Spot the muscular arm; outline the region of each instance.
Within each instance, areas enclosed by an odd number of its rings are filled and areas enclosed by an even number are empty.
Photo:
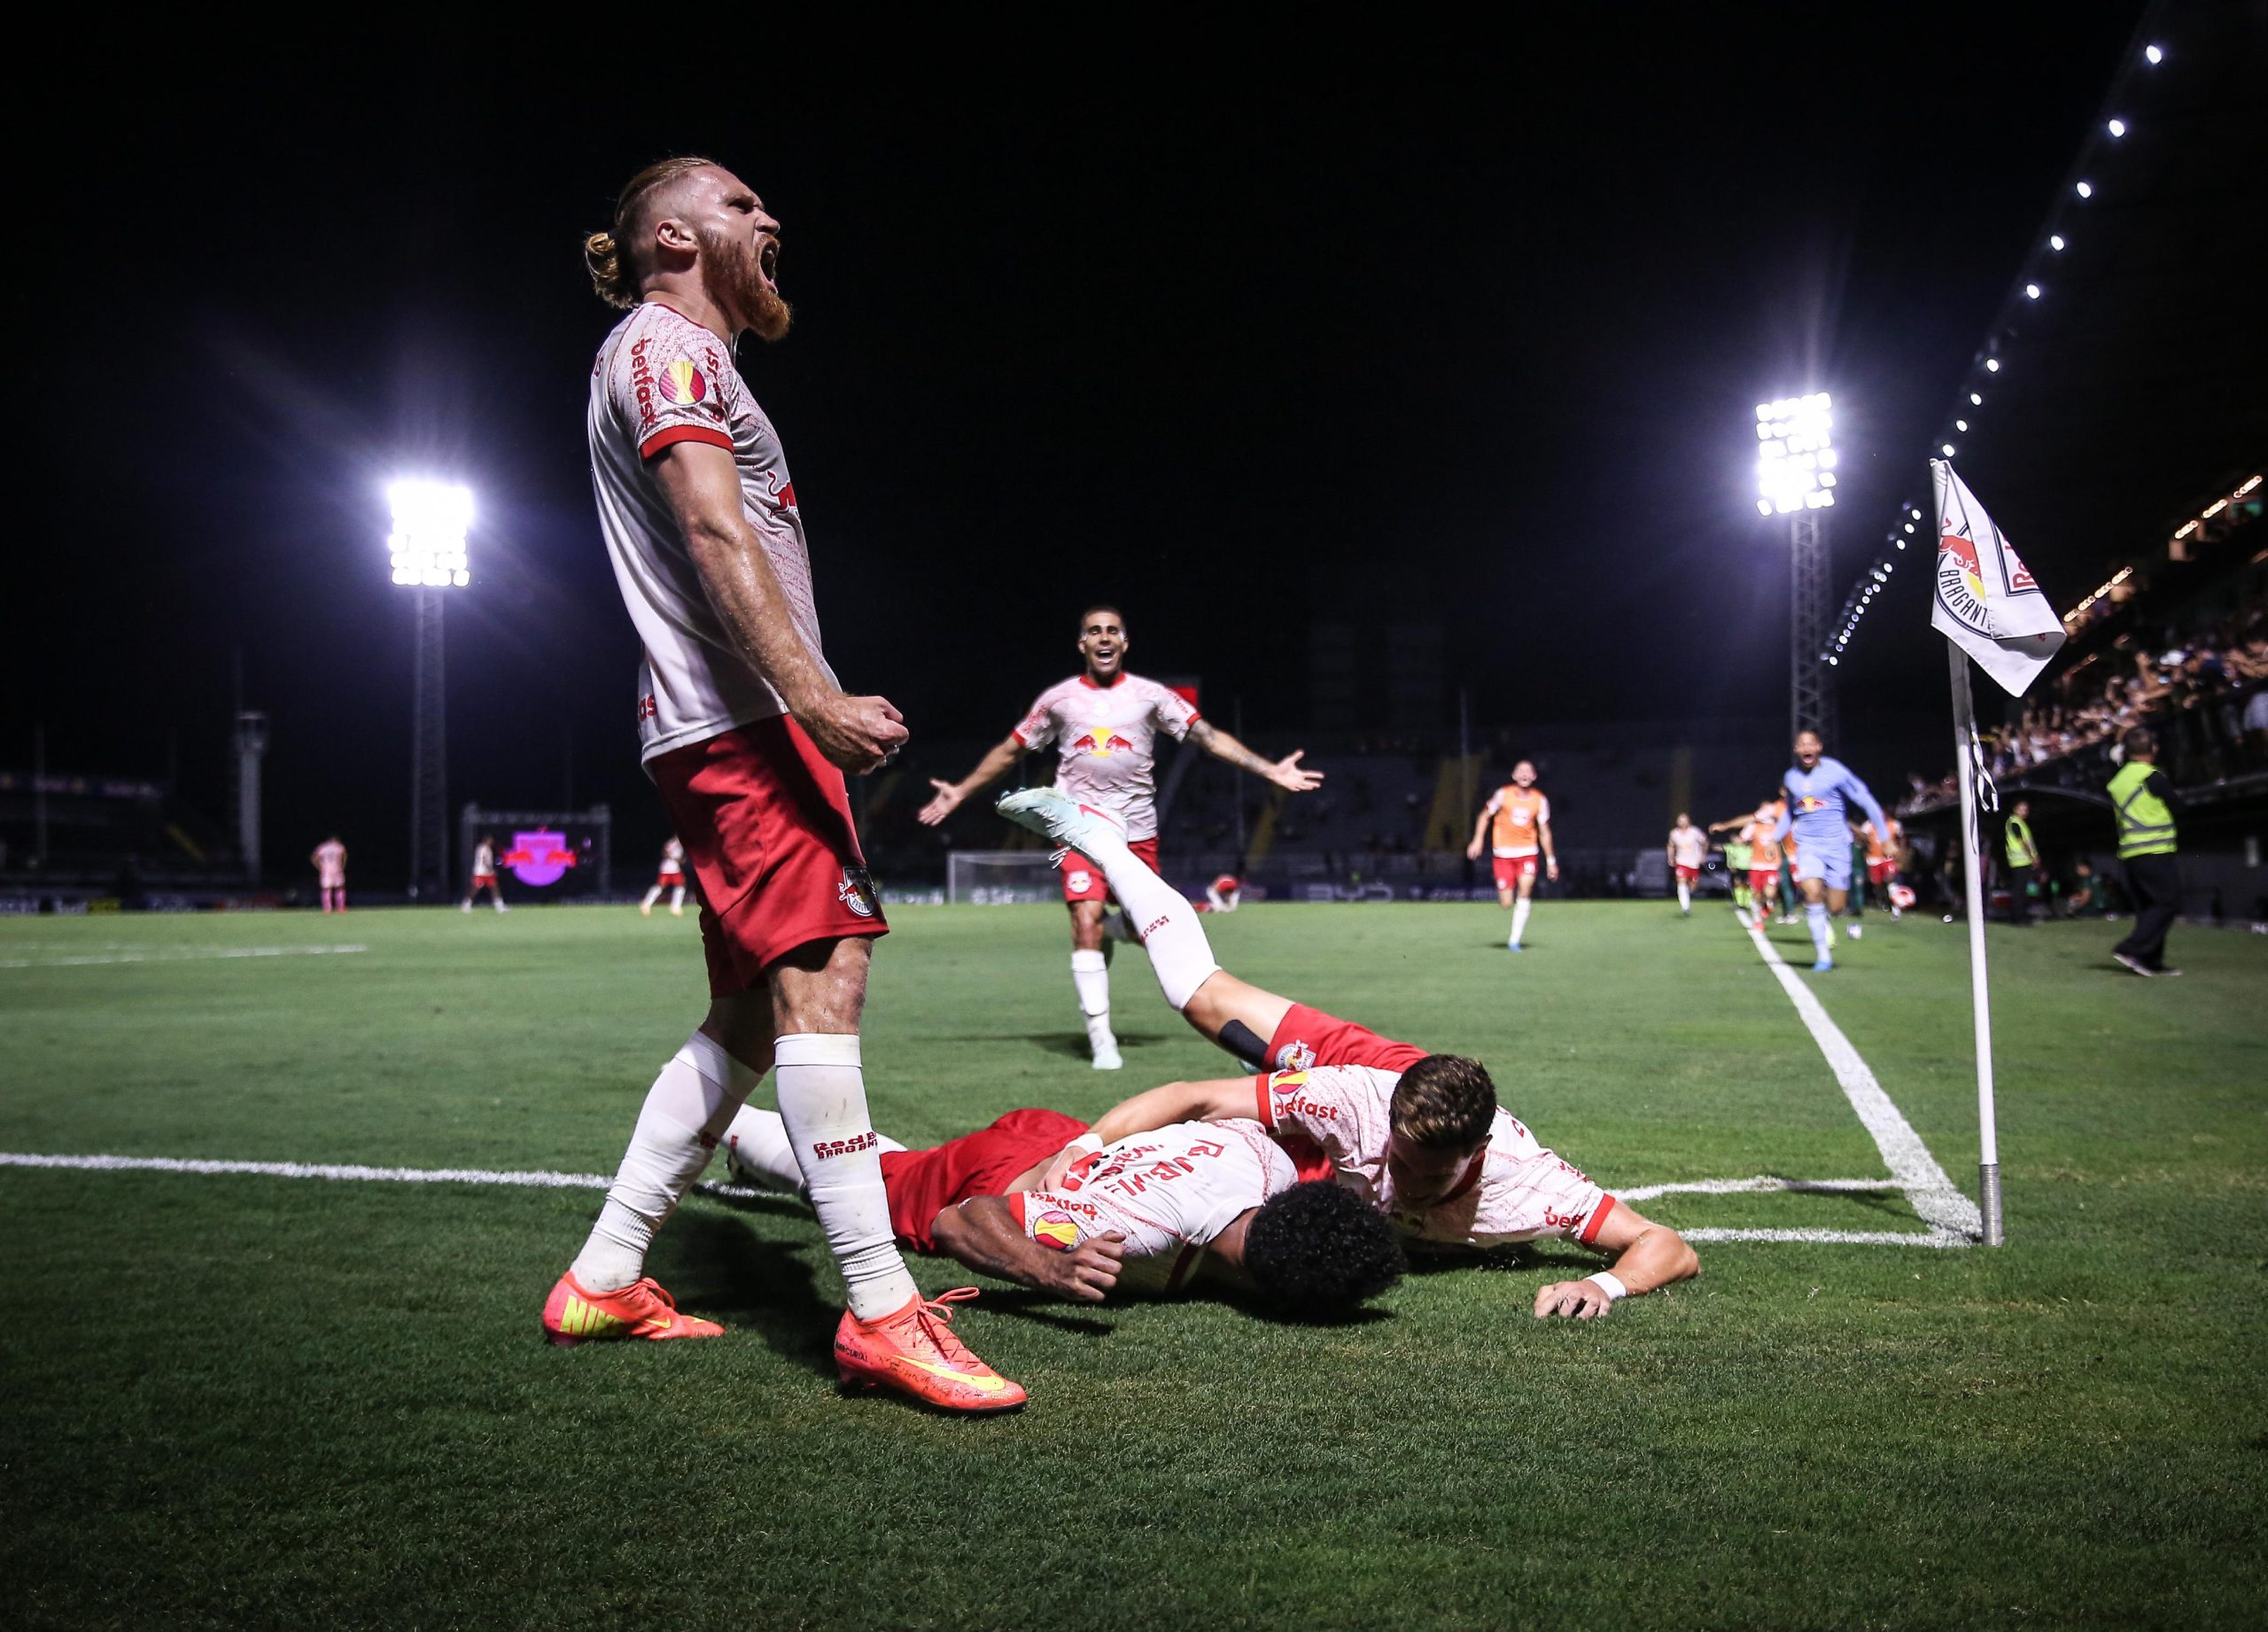
[[[897,710],[880,697],[851,697],[838,688],[796,627],[789,604],[761,539],[746,517],[737,468],[729,449],[687,439],[667,447],[649,463],[716,612],[736,650],[777,692],[828,761],[859,774],[873,769],[906,740],[908,734]]]
[[[989,785],[1008,771],[1025,750],[1022,742],[1013,733],[990,750],[972,772],[956,784],[931,778],[936,794],[918,814],[918,820],[928,827],[940,823],[970,795]]]
[[[1190,728],[1189,738],[1215,757],[1292,792],[1312,791],[1323,782],[1324,773],[1303,769],[1299,765],[1304,750],[1296,750],[1280,761],[1268,762],[1227,733],[1200,718]]]
[[[1592,1246],[1616,1255],[1609,1268],[1630,1296],[1636,1296],[1695,1276],[1700,1269],[1697,1254],[1674,1229],[1650,1220],[1619,1202],[1601,1226]],[[1590,1319],[1606,1313],[1612,1303],[1598,1284],[1587,1278],[1546,1285],[1537,1294],[1534,1312],[1540,1319],[1556,1315]]]
[[[1495,807],[1492,800],[1484,805],[1477,819],[1466,851],[1467,859],[1478,860],[1480,856],[1488,823]]]
[[[1251,1075],[1234,1078],[1170,1083],[1130,1097],[1107,1111],[1078,1139],[1050,1161],[1033,1186],[1039,1189],[1054,1189],[1075,1165],[1094,1151],[1130,1137],[1188,1121],[1254,1120],[1257,1112]]]
[[[1043,1247],[1025,1233],[1003,1197],[981,1195],[940,1211],[931,1225],[932,1236],[940,1249],[971,1269],[1038,1290],[1079,1301],[1101,1302],[1115,1284],[1122,1262],[1122,1235],[1115,1231],[1089,1239],[1068,1252]]]

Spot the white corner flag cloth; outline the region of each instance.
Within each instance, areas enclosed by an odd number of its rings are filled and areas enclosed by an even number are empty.
[[[1930,462],[1938,524],[1938,543],[1931,623],[2009,694],[2021,696],[2065,641],[2062,621],[2004,534],[1946,460]]]

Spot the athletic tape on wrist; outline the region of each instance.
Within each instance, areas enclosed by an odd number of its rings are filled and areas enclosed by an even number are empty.
[[[1591,1274],[1587,1278],[1602,1289],[1609,1298],[1610,1302],[1619,1301],[1628,1295],[1627,1289],[1619,1278],[1611,1273],[1602,1271]]]

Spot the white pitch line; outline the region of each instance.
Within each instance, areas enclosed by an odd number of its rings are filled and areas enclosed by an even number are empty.
[[[1920,1217],[1936,1232],[1952,1233],[1961,1246],[1982,1238],[1982,1218],[1975,1203],[1957,1188],[1814,993],[1753,923],[1744,923],[1753,944],[1790,998],[1821,1051],[1861,1123],[1875,1141],[1897,1186],[1907,1194]]]
[[[366,944],[290,946],[183,950],[34,959],[0,959],[0,968],[100,965],[360,953],[369,950]]]
[[[1759,1176],[1752,1178],[1671,1182],[1612,1191],[1619,1201],[1635,1202],[1669,1194],[1686,1193],[1712,1195],[1778,1192],[1840,1193],[1862,1193],[1899,1191],[1904,1186],[1895,1178],[1806,1180],[1774,1176]]]
[[[1688,1242],[1792,1242],[1914,1247],[1924,1248],[1957,1249],[1971,1246],[1971,1241],[1945,1230],[1933,1230],[1926,1233],[1911,1232],[1860,1232],[1804,1229],[1703,1228],[1682,1230],[1680,1233]]]

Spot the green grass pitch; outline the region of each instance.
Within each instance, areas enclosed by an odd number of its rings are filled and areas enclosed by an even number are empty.
[[[1992,935],[2009,1247],[1998,1251],[1784,1242],[1703,1245],[1703,1278],[1586,1325],[1532,1320],[1532,1291],[1573,1256],[1415,1275],[1364,1325],[1294,1330],[1211,1302],[1076,1309],[990,1286],[961,1329],[1033,1397],[1020,1417],[965,1423],[836,1393],[826,1362],[840,1288],[813,1223],[788,1205],[696,1196],[664,1232],[652,1266],[686,1309],[727,1323],[713,1343],[546,1348],[536,1316],[597,1207],[595,1191],[0,1167],[10,1303],[0,1329],[0,1573],[9,1624],[29,1627],[732,1625],[948,1628],[1071,1621],[1102,1627],[2220,1627],[2268,1623],[2263,1514],[2268,1508],[2268,939],[2178,930],[2185,980],[2141,983],[2107,964],[2114,927],[2061,925]],[[646,1086],[704,1001],[694,924],[613,909],[0,921],[0,1151],[609,1172]],[[1538,1136],[1612,1187],[1754,1176],[1868,1178],[1883,1163],[1797,1014],[1726,909],[1544,902],[1517,958],[1491,906],[1258,906],[1209,925],[1229,968],[1389,1034],[1480,1056]],[[1226,1069],[1165,1007],[1138,955],[1119,957],[1115,990],[1129,1069],[1107,1078],[1085,1068],[1060,909],[902,908],[878,959],[866,1057],[878,1125],[921,1144],[1030,1102],[1090,1115],[1138,1086]],[[1973,1185],[1977,1147],[1963,932],[1874,917],[1815,991],[1952,1177]],[[1643,1208],[1680,1226],[1921,1231],[1894,1196],[1667,1194]],[[953,1266],[917,1260],[927,1289],[964,1283]],[[333,955],[215,956],[347,943]]]

